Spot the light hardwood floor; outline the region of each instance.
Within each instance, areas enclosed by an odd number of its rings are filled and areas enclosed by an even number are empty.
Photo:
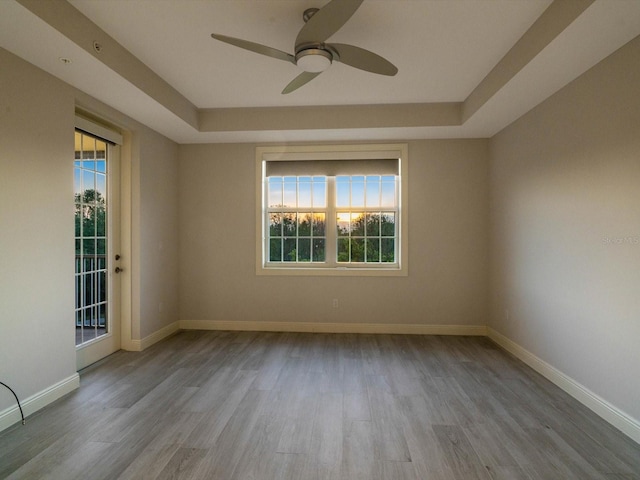
[[[26,426],[17,425],[0,434],[0,479],[162,479],[171,478],[241,480],[472,479],[640,479],[640,447],[580,404],[487,339],[480,337],[462,337],[184,331],[140,353],[119,352],[81,373],[81,388],[27,419]]]

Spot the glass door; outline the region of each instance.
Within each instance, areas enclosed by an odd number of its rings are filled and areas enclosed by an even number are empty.
[[[101,139],[81,131],[75,131],[74,184],[75,224],[75,340],[77,352],[77,367],[80,369],[120,349],[119,318],[119,297],[118,266],[119,256],[118,229],[119,225],[118,206],[118,148]]]

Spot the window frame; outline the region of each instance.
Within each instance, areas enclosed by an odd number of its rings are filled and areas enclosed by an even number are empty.
[[[353,276],[408,276],[408,144],[401,144],[359,144],[337,145],[262,146],[256,147],[256,275],[266,275]],[[365,160],[388,159],[399,158],[397,209],[397,261],[389,264],[381,263],[345,263],[334,261],[327,263],[287,262],[276,265],[268,262],[267,208],[266,163],[270,161]],[[336,233],[329,234],[329,229],[336,229],[336,219],[335,190],[328,185],[335,184],[335,176],[332,182],[327,179],[326,253],[328,259],[329,254],[335,255],[335,246],[328,248],[338,238]]]

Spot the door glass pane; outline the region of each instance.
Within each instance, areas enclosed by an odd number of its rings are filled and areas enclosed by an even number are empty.
[[[75,215],[75,282],[76,300],[74,320],[76,331],[76,345],[88,342],[108,333],[107,302],[108,285],[107,260],[107,220],[108,216],[107,193],[107,144],[82,132],[75,132],[74,179]]]

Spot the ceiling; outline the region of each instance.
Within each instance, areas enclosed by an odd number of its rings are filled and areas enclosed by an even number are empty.
[[[353,16],[329,41],[356,45],[381,55],[397,66],[400,72],[394,77],[375,75],[336,62],[316,79],[289,95],[281,95],[282,88],[301,71],[295,65],[249,52],[210,38],[213,32],[262,43],[292,54],[295,36],[303,25],[302,13],[306,8],[323,6],[328,0],[49,0],[1,0],[0,5],[0,45],[81,90],[180,143],[215,142],[241,142],[490,137],[640,33],[640,1],[629,0],[365,0]],[[94,51],[93,42],[100,43],[100,52]]]

